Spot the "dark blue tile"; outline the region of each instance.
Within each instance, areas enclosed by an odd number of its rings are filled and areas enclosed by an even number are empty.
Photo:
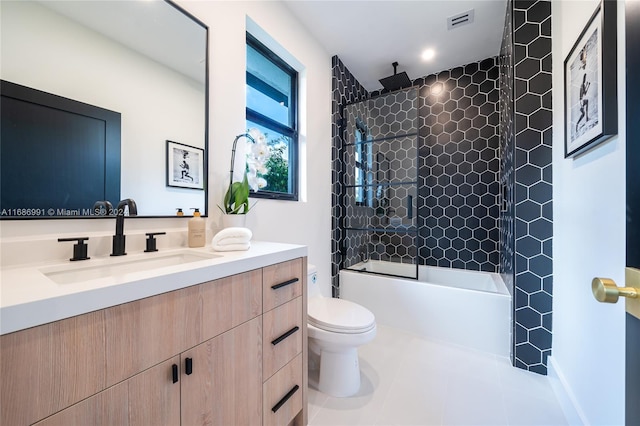
[[[529,126],[534,129],[542,131],[551,127],[552,123],[552,115],[551,110],[541,109],[532,114],[529,118]]]
[[[464,70],[465,74],[471,75],[478,71],[478,63],[472,63],[464,66]]]
[[[529,295],[517,287],[515,290],[514,304],[516,309],[520,309],[529,306]]]
[[[542,207],[542,216],[547,219],[549,220],[553,220],[553,215],[552,202],[547,202],[549,203],[545,203]]]
[[[541,355],[541,351],[528,343],[524,343],[516,346],[516,357],[528,365],[532,365],[541,363],[542,359]]]
[[[549,202],[552,198],[552,187],[550,184],[543,182],[538,182],[529,189],[529,198],[537,203],[542,204]]]
[[[532,272],[539,276],[544,277],[551,275],[553,269],[552,264],[552,260],[546,256],[542,255],[533,257],[529,262],[529,267]]]
[[[542,289],[542,280],[531,272],[526,272],[521,274],[516,275],[515,283],[517,288],[529,294],[540,292]]]
[[[536,364],[529,367],[529,371],[539,374],[543,375],[547,375],[547,368],[545,364]],[[543,357],[544,362],[546,363],[546,357]]]
[[[529,8],[526,13],[526,18],[528,22],[542,23],[546,20],[551,16],[551,2],[542,0],[543,1],[538,1]]]
[[[516,253],[514,257],[515,259],[515,263],[514,272],[517,274],[525,273],[528,269],[528,259]]]
[[[515,343],[518,344],[524,343],[528,341],[528,333],[527,329],[520,325],[516,323],[515,326]]]
[[[542,59],[550,53],[551,53],[551,37],[538,37],[537,39],[528,45],[528,55],[533,58]],[[551,86],[551,82],[549,80],[549,90]]]
[[[543,320],[543,326],[546,330],[551,331],[552,329],[552,313],[550,312],[548,313],[543,314],[542,318]]]
[[[535,293],[530,296],[530,306],[537,311],[544,314],[552,312],[552,297],[545,292],[541,291]],[[547,349],[537,345],[541,349]]]
[[[553,233],[553,224],[549,221],[543,218],[535,220],[529,224],[529,229],[530,235],[538,240],[543,241],[548,239],[552,237]]]

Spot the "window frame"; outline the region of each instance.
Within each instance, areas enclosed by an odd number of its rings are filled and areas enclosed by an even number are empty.
[[[299,188],[298,145],[298,72],[248,32],[246,32],[246,45],[251,47],[291,77],[290,97],[291,101],[288,107],[290,127],[273,119],[246,106],[246,120],[250,121],[286,136],[291,140],[288,148],[289,154],[288,162],[289,168],[289,185],[292,192],[285,193],[261,190],[255,192],[251,190],[249,196],[255,198],[271,199],[293,201],[298,201]],[[255,79],[262,82],[262,80],[257,79],[246,70],[246,84]],[[255,90],[261,90],[254,86]]]

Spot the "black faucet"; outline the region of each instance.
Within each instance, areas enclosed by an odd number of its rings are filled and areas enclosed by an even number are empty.
[[[113,237],[112,251],[111,256],[119,256],[126,255],[125,248],[125,236],[123,232],[124,226],[124,213],[125,207],[128,207],[129,216],[137,216],[137,209],[136,204],[133,199],[124,199],[118,203],[116,210],[116,227],[115,234]]]

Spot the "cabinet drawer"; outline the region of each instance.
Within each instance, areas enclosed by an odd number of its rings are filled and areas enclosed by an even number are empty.
[[[287,425],[299,413],[302,408],[303,383],[302,378],[303,374],[302,367],[302,354],[299,355],[267,381],[263,386],[263,423],[265,426],[270,425]]]
[[[306,327],[302,320],[302,296],[295,299],[270,311],[265,313],[263,317],[263,377],[266,378],[270,377],[298,354],[302,351],[303,335],[303,327]]]
[[[303,286],[307,278],[303,276],[302,258],[292,260],[263,268],[263,308],[265,312],[270,310],[297,297],[302,295]]]

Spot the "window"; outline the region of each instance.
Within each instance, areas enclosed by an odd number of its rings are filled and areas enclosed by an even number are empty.
[[[365,205],[371,207],[372,203],[371,185],[373,176],[371,171],[372,157],[371,143],[367,142],[367,128],[359,119],[356,121],[355,138],[355,197],[356,205]]]
[[[298,152],[297,111],[297,72],[247,32],[246,111],[247,129],[256,128],[265,135],[271,153],[266,164],[267,172],[258,176],[266,179],[267,185],[257,192],[250,192],[253,197],[289,200],[298,200],[298,171],[297,156]]]

